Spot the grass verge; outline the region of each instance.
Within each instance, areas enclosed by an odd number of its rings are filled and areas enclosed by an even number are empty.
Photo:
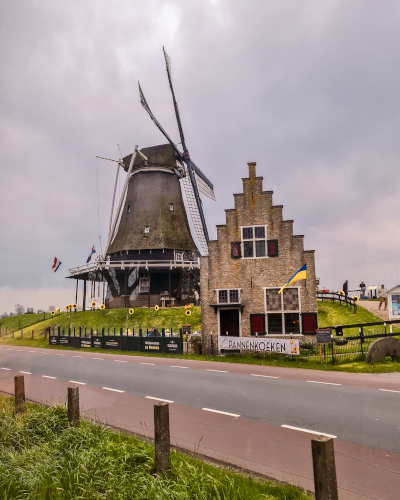
[[[241,499],[286,500],[310,500],[310,496],[298,488],[269,481],[265,482],[204,463],[176,451],[171,451],[171,472],[164,476],[154,471],[154,450],[152,445],[139,439],[91,422],[82,421],[79,428],[68,427],[67,410],[65,406],[52,406],[48,408],[29,404],[25,415],[14,418],[13,401],[3,398],[0,401],[0,500],[23,499],[31,500],[66,499],[144,499],[170,500],[202,499],[237,500]]]

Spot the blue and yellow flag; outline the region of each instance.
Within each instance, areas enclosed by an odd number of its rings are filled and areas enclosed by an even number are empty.
[[[307,264],[304,264],[288,281],[279,291],[278,293],[281,293],[283,289],[291,283],[298,280],[305,279],[307,278]]]

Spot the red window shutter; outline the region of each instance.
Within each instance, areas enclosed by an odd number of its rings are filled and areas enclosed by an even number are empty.
[[[256,334],[254,333],[263,334],[265,333],[265,326],[264,328],[265,322],[265,315],[263,314],[253,314],[255,315],[251,315],[251,334]]]
[[[278,240],[269,240],[267,241],[268,247],[268,256],[278,256]]]
[[[303,316],[303,334],[310,333],[315,333],[317,326],[317,322],[316,313],[312,313],[306,314],[308,313],[303,313],[302,318]]]

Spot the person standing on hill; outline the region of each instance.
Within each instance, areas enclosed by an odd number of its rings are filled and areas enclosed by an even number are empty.
[[[343,291],[345,295],[346,299],[348,295],[348,281],[347,279],[343,285]]]
[[[361,297],[365,296],[366,286],[364,282],[362,281],[360,285],[361,293]]]
[[[384,302],[385,306],[385,311],[387,310],[388,302],[388,295],[387,290],[382,283],[381,288],[378,289],[379,307],[379,311],[381,308],[381,306]]]

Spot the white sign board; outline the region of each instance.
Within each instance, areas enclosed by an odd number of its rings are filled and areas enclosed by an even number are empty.
[[[235,350],[251,350],[264,352],[277,353],[291,355],[299,355],[299,340],[264,338],[242,337],[224,336],[218,336],[218,349]]]

